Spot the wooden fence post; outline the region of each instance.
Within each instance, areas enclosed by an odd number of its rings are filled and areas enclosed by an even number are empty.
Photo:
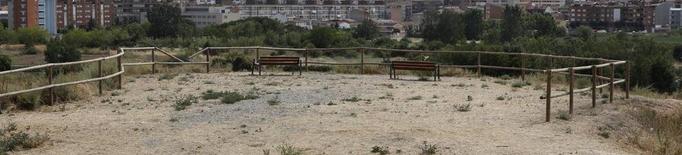
[[[613,101],[614,96],[612,95],[614,95],[614,91],[615,85],[614,86],[615,72],[615,67],[614,63],[610,63],[611,73],[610,78],[610,82],[609,87],[610,85],[609,92],[610,90],[609,95],[609,103],[612,103]]]
[[[574,100],[574,72],[575,72],[573,67],[570,67],[569,70],[569,114],[573,114]]]
[[[155,53],[156,49],[152,49],[152,64],[153,62],[152,67],[152,73],[155,74],[156,74],[156,62]]]
[[[524,55],[520,55],[521,57],[521,77],[522,81],[525,81],[525,76],[526,72],[525,68],[526,58]]]
[[[547,74],[547,80],[546,97],[545,95],[546,101],[546,122],[550,122],[551,108],[551,89],[552,71],[550,70],[546,70]]]
[[[117,62],[118,72],[121,72],[122,70],[122,59],[123,55],[117,57]],[[117,79],[118,81],[118,89],[122,89],[123,74],[119,74]],[[117,53],[123,52],[122,50]]]
[[[256,59],[259,59],[260,58],[260,54],[259,49],[261,48],[257,47],[256,48]]]
[[[625,67],[626,67],[625,74],[625,89],[626,99],[629,99],[630,82],[630,63],[627,61],[626,60]]]
[[[51,85],[53,82],[53,68],[54,68],[53,66],[49,66],[48,69],[48,85]],[[54,90],[53,88],[49,88],[49,105],[53,105],[55,100],[54,99]]]
[[[592,66],[592,108],[597,107],[597,66],[593,65]]]
[[[98,78],[101,78],[102,76],[102,63],[103,59],[100,59],[98,62]],[[98,84],[99,94],[102,95],[103,93],[102,87],[103,85],[103,80],[98,80]]]
[[[204,51],[206,55],[206,63],[207,61],[206,68],[206,73],[210,73],[210,64],[211,66],[210,59],[210,49],[208,49]]]
[[[477,73],[478,77],[481,77],[481,56],[480,52],[478,53],[477,54]]]
[[[360,48],[356,49],[359,51],[361,55],[360,64],[360,74],[364,74],[364,49]]]
[[[605,75],[604,73],[604,69],[605,68],[602,67],[598,68],[598,75],[601,76]],[[598,85],[600,85],[604,84],[604,78],[603,80],[600,76],[600,78],[598,78]],[[601,87],[600,89],[599,87],[599,92],[600,94],[603,93],[603,87]],[[600,64],[603,64],[604,62],[605,61],[600,61]]]
[[[309,50],[307,49],[305,49],[304,54],[304,59],[305,69],[307,73],[309,71],[308,66],[308,58]]]

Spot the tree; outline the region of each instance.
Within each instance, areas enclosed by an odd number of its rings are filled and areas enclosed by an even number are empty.
[[[48,32],[42,29],[43,28],[34,27],[30,27],[28,28],[19,28],[16,32],[18,39],[19,43],[26,44],[24,45],[31,46],[40,43],[46,43],[49,36]]]
[[[68,62],[77,61],[81,60],[81,54],[77,49],[72,46],[66,44],[60,40],[52,40],[47,46],[47,50],[45,53],[45,61],[49,63],[55,63]]]
[[[676,46],[675,46],[673,54],[674,58],[679,61],[682,61],[682,45],[678,45]]]
[[[547,14],[536,13],[526,17],[526,28],[535,31],[534,35],[537,36],[560,36],[563,34],[563,30],[557,26],[556,22],[552,16]]]
[[[465,27],[462,15],[456,13],[451,11],[446,10],[440,13],[436,12],[429,12],[423,20],[421,28],[422,28],[422,36],[425,40],[430,41],[437,40],[447,44],[451,43],[455,43],[460,40],[464,39],[465,37],[464,31]]]
[[[156,38],[171,37],[184,36],[189,34],[188,31],[193,32],[194,25],[189,21],[185,19],[181,16],[181,12],[180,8],[174,6],[168,5],[155,5],[151,10],[148,15],[148,19],[151,24],[151,27],[148,32],[150,36]]]
[[[651,74],[650,75],[653,82],[653,87],[660,92],[665,92],[669,93],[673,92],[677,90],[678,86],[675,82],[675,77],[673,69],[671,64],[666,64],[666,62],[662,61],[656,61],[651,67]]]
[[[11,65],[12,61],[9,56],[5,55],[0,55],[0,71],[4,71],[9,70],[11,69]]]
[[[466,12],[465,11],[464,17],[465,23],[466,21],[465,34],[467,39],[470,40],[479,40],[481,36],[483,33],[483,19],[482,12],[479,10],[470,10]]]
[[[523,30],[521,21],[522,17],[522,12],[520,8],[516,6],[506,6],[504,11],[504,15],[502,23],[501,36],[501,41],[505,42],[509,42],[513,40],[515,38],[522,35]]]
[[[353,33],[353,37],[357,38],[372,39],[378,36],[379,36],[379,31],[377,26],[373,21],[368,19],[369,20],[365,20],[354,29]]]
[[[312,44],[313,44],[318,48],[326,48],[330,47],[334,44],[335,34],[334,36],[335,31],[334,29],[327,27],[315,27],[310,33],[309,37],[308,37]]]
[[[581,26],[577,28],[576,29],[576,37],[580,38],[585,41],[591,38],[592,38],[593,34],[593,29],[587,26]]]

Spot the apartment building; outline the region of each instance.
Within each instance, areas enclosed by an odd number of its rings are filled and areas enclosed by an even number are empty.
[[[116,5],[116,17],[115,21],[119,23],[135,23],[140,22],[147,21],[147,14],[153,6],[165,3],[171,3],[165,0],[115,0],[114,2]]]
[[[581,3],[570,6],[568,17],[571,26],[588,25],[594,28],[611,30],[615,30],[623,28],[652,31],[654,27],[654,15],[655,7],[652,5],[644,4],[622,3]]]
[[[39,10],[38,0],[8,0],[8,25],[10,29],[14,29],[24,27],[30,27],[39,26],[38,23],[38,8]]]
[[[96,26],[105,27],[110,26],[114,24],[116,9],[113,0],[57,0],[56,9],[56,25],[58,29],[62,29],[71,26],[83,28],[91,26]]]
[[[212,25],[217,25],[228,22],[233,21],[240,19],[239,12],[238,12],[230,6],[186,6],[182,8],[182,14],[183,18],[187,19],[193,22],[196,27],[201,28]]]
[[[368,19],[388,19],[392,17],[397,18],[403,16],[395,14],[403,11],[395,11],[407,8],[405,5],[397,5],[389,6],[384,0],[344,0],[340,1],[330,0],[246,0],[243,4],[238,6],[240,11],[241,18],[256,17],[267,17],[276,19],[282,22],[293,22],[302,25],[316,25],[324,21],[344,19],[349,19],[354,12],[364,12]]]

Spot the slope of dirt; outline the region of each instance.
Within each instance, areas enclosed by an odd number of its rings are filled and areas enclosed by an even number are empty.
[[[444,77],[442,81],[434,82],[403,80],[389,80],[387,75],[350,75],[306,73],[302,76],[249,76],[245,73],[215,73],[210,74],[183,74],[171,80],[159,81],[158,76],[150,75],[135,77],[127,77],[124,89],[84,101],[67,104],[63,111],[58,106],[48,107],[41,112],[20,112],[0,117],[0,123],[14,122],[35,132],[47,133],[52,140],[44,147],[15,153],[22,154],[260,154],[267,149],[275,153],[275,147],[286,144],[301,148],[308,154],[369,154],[372,146],[387,146],[391,153],[416,154],[421,151],[418,146],[425,142],[438,145],[438,154],[638,154],[637,150],[620,145],[614,138],[604,138],[598,135],[603,115],[607,109],[601,108],[592,109],[587,96],[577,96],[575,116],[569,121],[557,119],[559,111],[567,110],[567,98],[554,99],[553,122],[544,123],[544,101],[539,98],[544,90],[533,90],[532,86],[520,88],[494,83],[492,78]],[[182,111],[175,111],[173,105],[179,96],[190,95],[199,96],[209,89],[219,91],[258,92],[259,99],[241,101],[234,104],[223,104],[218,100],[201,100]],[[458,111],[458,106],[471,105],[470,111]],[[268,100],[279,100],[279,105],[269,105]],[[361,101],[350,101],[354,96]]]

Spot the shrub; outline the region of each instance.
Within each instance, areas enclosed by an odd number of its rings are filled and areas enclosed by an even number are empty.
[[[218,92],[211,90],[207,90],[207,91],[202,93],[202,99],[206,100],[217,99],[225,95],[227,93],[223,92]]]
[[[525,86],[531,85],[529,82],[521,81],[517,82],[512,83],[512,87],[517,88],[521,88]]]
[[[39,106],[40,106],[41,101],[40,94],[38,93],[29,93],[25,94],[19,95],[16,97],[15,104],[19,110],[33,110]]]
[[[49,63],[55,63],[68,62],[77,61],[81,60],[81,54],[78,50],[71,46],[67,45],[66,45],[60,41],[53,41],[47,45],[47,50],[45,53],[45,61]]]
[[[422,96],[415,96],[408,98],[408,100],[421,100],[422,98]]]
[[[358,102],[362,100],[363,99],[361,99],[356,96],[351,97],[353,98],[347,98],[342,100],[342,101],[353,102]]]
[[[268,100],[267,103],[272,106],[277,105],[280,103],[281,103],[281,102],[278,97],[275,97],[275,98]]]
[[[247,100],[259,98],[257,96],[253,95],[242,95],[236,92],[224,92],[222,97],[221,102],[225,104],[233,104],[242,100]]]
[[[369,152],[373,153],[377,153],[381,155],[385,155],[390,153],[389,149],[387,148],[389,147],[383,146],[373,146],[371,151]]]
[[[428,144],[426,140],[425,142],[424,140],[423,145],[420,145],[419,148],[421,151],[420,155],[433,155],[437,153],[438,146],[435,144]]]
[[[252,64],[247,61],[243,58],[241,57],[237,57],[231,62],[232,66],[232,71],[241,71],[247,69],[245,70],[250,70],[252,68]]]
[[[12,70],[11,69],[12,60],[9,57],[9,56],[4,55],[0,55],[0,71]]]
[[[175,101],[175,105],[174,106],[176,111],[180,111],[186,109],[186,107],[187,107],[193,104],[193,103],[197,103],[197,97],[196,97],[192,95],[187,95],[189,96],[184,96],[179,99]]]
[[[557,118],[568,121],[569,120],[572,118],[570,114],[569,113],[565,111],[561,111],[560,113],[559,111],[559,117]]]
[[[455,108],[458,110],[456,111],[463,112],[467,112],[471,110],[471,106],[470,104],[467,104],[463,105],[455,105]]]
[[[14,151],[18,148],[27,149],[35,148],[41,145],[49,139],[46,135],[37,134],[35,135],[30,135],[21,131],[17,130],[16,124],[11,123],[5,127],[0,129],[0,154],[6,154],[10,151]]]
[[[28,46],[23,50],[23,54],[31,55],[39,53],[38,52],[38,50],[33,46],[26,45]]]
[[[284,145],[277,146],[276,149],[280,154],[281,155],[301,155],[303,154],[303,150],[299,148],[297,148],[288,144],[282,144]]]

